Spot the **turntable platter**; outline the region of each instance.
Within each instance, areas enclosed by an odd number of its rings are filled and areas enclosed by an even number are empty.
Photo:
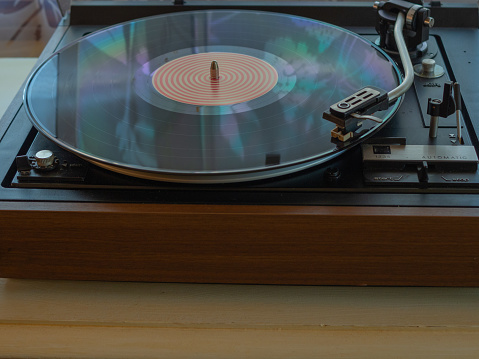
[[[398,108],[398,103],[374,116],[384,119],[381,124],[365,120],[363,134],[346,145],[338,146],[330,139],[331,124],[321,118],[329,106],[368,85],[389,91],[398,85],[401,75],[393,61],[372,43],[349,31],[321,22],[287,15],[249,11],[197,11],[151,17],[113,26],[88,35],[55,53],[34,72],[25,89],[26,111],[37,129],[57,144],[90,161],[117,172],[144,178],[180,182],[236,182],[270,177],[303,169],[330,159],[376,132],[391,118]],[[217,63],[218,78],[212,77],[213,60]]]

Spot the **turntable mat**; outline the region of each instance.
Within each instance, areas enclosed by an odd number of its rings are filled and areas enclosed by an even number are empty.
[[[102,166],[139,177],[186,182],[231,182],[268,177],[311,166],[331,158],[375,132],[389,120],[397,109],[397,104],[375,115],[385,120],[382,124],[364,121],[364,134],[346,145],[338,146],[331,140],[330,131],[334,126],[321,116],[334,103],[369,85],[389,91],[398,85],[401,76],[395,64],[375,45],[355,34],[339,27],[309,19],[273,13],[248,11],[195,11],[146,18],[109,27],[86,36],[55,53],[36,70],[28,82],[25,93],[27,113],[36,127],[57,144]],[[213,60],[219,64],[219,79],[210,78],[210,65]]]

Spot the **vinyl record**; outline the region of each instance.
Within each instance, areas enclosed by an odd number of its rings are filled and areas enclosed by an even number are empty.
[[[321,117],[329,106],[368,85],[389,91],[397,86],[401,77],[397,66],[376,46],[352,32],[321,22],[287,15],[249,11],[196,11],[151,17],[113,26],[88,35],[55,53],[34,72],[27,84],[24,96],[27,112],[36,128],[57,144],[99,165],[118,172],[144,178],[180,182],[236,182],[270,177],[303,169],[328,160],[374,133],[390,119],[397,109],[398,104],[375,115],[385,120],[380,124],[364,120],[364,134],[343,146],[337,146],[331,139],[330,131],[335,126]],[[218,65],[217,78],[211,76],[213,60]]]

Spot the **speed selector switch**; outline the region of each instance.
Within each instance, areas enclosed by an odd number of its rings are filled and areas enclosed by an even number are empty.
[[[35,168],[41,170],[49,170],[55,168],[58,161],[53,152],[49,150],[41,150],[36,153],[34,157],[36,164]]]

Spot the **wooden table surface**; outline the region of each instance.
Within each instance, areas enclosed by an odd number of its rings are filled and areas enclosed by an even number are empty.
[[[0,358],[315,358],[479,358],[479,288],[343,287],[180,284],[22,280],[0,279]]]

